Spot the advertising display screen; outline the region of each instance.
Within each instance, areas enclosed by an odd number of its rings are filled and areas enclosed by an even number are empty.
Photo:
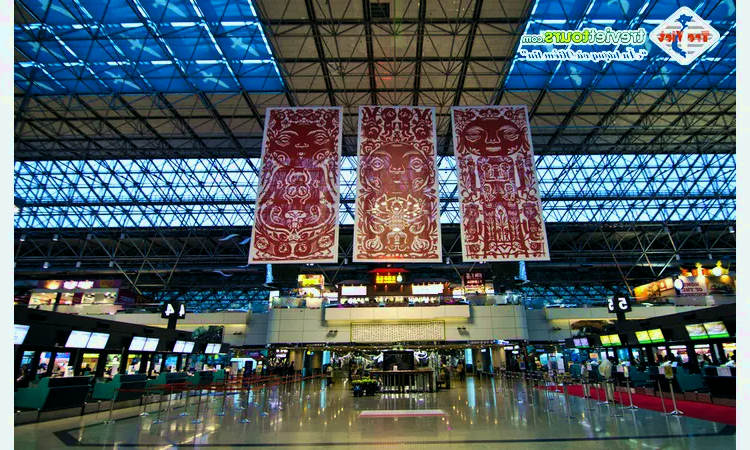
[[[215,354],[219,353],[220,348],[222,344],[216,344],[209,343],[206,347],[205,353],[210,354]]]
[[[649,337],[652,343],[666,342],[664,337],[661,329],[651,329],[653,330],[648,330]]]
[[[621,345],[621,341],[619,335],[615,334],[609,336],[611,345],[613,346],[617,346]]]
[[[580,345],[578,346],[584,347],[588,347],[589,345],[588,339],[586,338],[581,338],[580,341]]]
[[[175,342],[175,344],[173,350],[174,353],[181,353],[185,350],[184,349],[186,342],[184,341],[179,341],[179,340]]]
[[[186,341],[184,347],[183,352],[186,353],[192,353],[192,352],[194,348],[195,342],[191,341]]]
[[[610,336],[606,335],[603,335],[599,337],[603,346],[610,346],[611,344],[610,340]]]
[[[68,348],[85,348],[88,341],[91,335],[91,332],[77,331],[72,331],[66,342],[65,347]]]
[[[143,351],[151,352],[156,351],[159,342],[159,338],[148,338],[143,348]]]
[[[709,339],[709,337],[707,332],[703,324],[696,324],[692,325],[687,325],[685,326],[691,340]]]
[[[651,343],[651,339],[649,336],[649,332],[647,331],[636,331],[636,337],[639,343],[644,344]]]
[[[341,296],[367,296],[367,286],[342,286]]]
[[[14,324],[14,345],[21,345],[24,341],[29,329],[29,325],[20,325]]]
[[[104,349],[108,341],[110,334],[106,333],[92,333],[87,343],[86,348],[91,349]]]
[[[714,338],[726,337],[730,337],[730,336],[723,322],[719,321],[714,322],[708,322],[703,324],[706,330],[709,337]]]
[[[144,337],[135,336],[132,340],[129,349],[129,351],[143,351],[144,347],[148,338]]]

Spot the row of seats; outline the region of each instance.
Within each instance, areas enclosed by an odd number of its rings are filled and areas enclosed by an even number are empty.
[[[90,400],[113,400],[117,402],[140,399],[144,390],[153,387],[185,383],[194,388],[207,386],[213,383],[223,383],[225,375],[225,371],[197,371],[189,377],[186,372],[162,373],[156,378],[149,380],[145,374],[136,374],[132,375],[118,374],[110,381],[102,381],[94,382],[94,378],[89,376],[51,378],[47,377],[40,380],[39,384],[35,387],[21,388],[16,391],[14,399],[14,404],[17,409],[24,409],[44,411],[69,408],[80,407]],[[154,393],[160,392],[155,388]]]

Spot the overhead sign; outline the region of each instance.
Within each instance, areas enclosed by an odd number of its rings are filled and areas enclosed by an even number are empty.
[[[184,319],[186,314],[185,307],[182,302],[174,301],[169,302],[165,302],[162,307],[161,317],[167,319],[175,316],[179,319]]]
[[[673,60],[682,65],[688,65],[707,51],[716,44],[720,37],[720,33],[688,7],[681,7],[654,29],[649,35],[650,40],[670,56]]]
[[[375,278],[375,284],[391,284],[400,283],[403,279],[400,274],[396,275],[388,274],[377,274]]]
[[[616,296],[616,297],[608,299],[607,306],[609,313],[615,313],[622,312],[620,313],[628,312],[632,310],[630,300],[627,296]]]

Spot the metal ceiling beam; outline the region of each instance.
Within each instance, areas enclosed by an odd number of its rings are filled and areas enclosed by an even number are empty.
[[[313,0],[305,0],[305,4],[308,16],[310,20],[310,25],[318,57],[317,63],[319,63],[324,80],[326,88],[328,92],[329,101],[331,106],[338,106],[334,92],[334,89],[329,70],[327,59],[322,40],[322,37],[318,27],[317,19]]]
[[[419,93],[421,85],[422,73],[423,52],[425,33],[425,26],[424,22],[426,15],[426,10],[427,0],[419,0],[417,35],[416,53],[414,73],[414,91],[412,101],[412,106],[419,106]],[[406,62],[403,58],[399,61]]]
[[[378,105],[378,99],[376,77],[374,58],[373,39],[372,25],[373,21],[370,6],[370,0],[362,0],[362,4],[364,16],[365,37],[366,41],[367,62],[369,75],[369,84],[370,100],[372,105]],[[389,19],[386,23],[390,23]],[[348,92],[352,92],[349,89]]]
[[[474,0],[474,11],[473,9],[472,19],[467,37],[465,42],[465,46],[462,65],[457,81],[456,91],[453,103],[453,106],[461,106],[461,99],[470,62],[475,38],[479,24],[479,20],[483,4],[483,0]]]

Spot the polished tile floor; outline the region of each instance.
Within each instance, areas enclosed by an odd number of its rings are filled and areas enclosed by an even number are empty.
[[[555,450],[572,449],[727,449],[736,447],[734,428],[721,424],[683,417],[673,417],[647,410],[628,411],[572,397],[531,389],[527,390],[520,381],[482,380],[469,379],[464,383],[455,383],[452,389],[437,393],[379,394],[373,397],[355,398],[345,382],[339,382],[330,387],[322,387],[320,380],[292,386],[263,388],[246,395],[229,396],[222,411],[222,396],[215,397],[206,403],[204,395],[200,412],[195,404],[189,404],[186,417],[184,403],[172,401],[172,411],[162,411],[160,417],[165,423],[153,424],[157,417],[157,404],[148,405],[149,417],[139,417],[140,407],[115,411],[113,424],[102,423],[109,417],[105,412],[74,418],[15,427],[15,448],[49,450],[73,446],[80,447],[113,448],[117,447],[166,449],[181,447],[222,448],[257,447],[261,448],[388,447],[421,448],[551,448]],[[442,410],[446,416],[400,417],[359,417],[359,413],[368,410]],[[194,424],[197,415],[202,423]]]

